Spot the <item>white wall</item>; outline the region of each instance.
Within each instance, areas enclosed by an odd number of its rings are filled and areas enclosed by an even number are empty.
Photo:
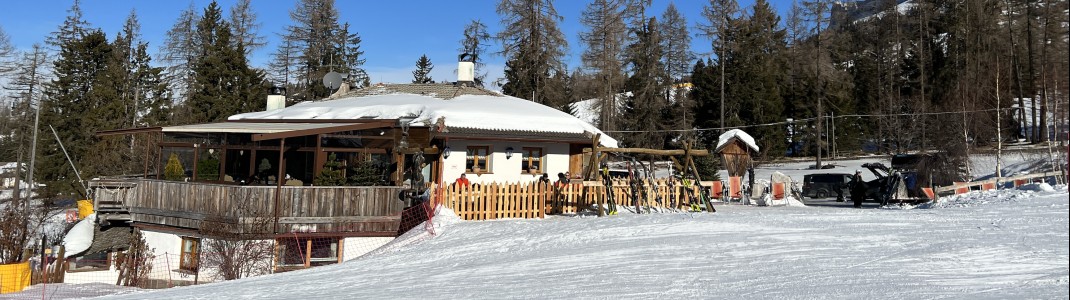
[[[64,275],[64,283],[99,283],[114,284],[118,281],[119,273],[115,268],[113,263],[109,270],[95,271],[69,272]]]
[[[451,150],[449,157],[444,159],[442,176],[444,184],[452,183],[465,172],[466,160],[466,151],[468,146],[489,146],[492,153],[489,164],[491,172],[479,175],[472,173],[467,174],[467,178],[473,183],[479,183],[483,184],[495,182],[502,183],[525,182],[535,182],[539,175],[521,174],[522,148],[527,147],[542,147],[544,152],[544,172],[548,173],[551,181],[556,181],[558,173],[566,173],[569,168],[569,143],[553,143],[498,141],[466,140],[451,139],[448,144]],[[505,149],[511,147],[515,150],[512,158],[506,159]]]
[[[342,251],[343,261],[349,261],[374,250],[395,239],[391,237],[349,237],[343,239],[343,247]]]
[[[156,257],[153,260],[153,269],[149,278],[154,279],[178,281],[194,281],[194,275],[187,272],[178,272],[174,270],[180,270],[180,262],[179,258],[181,254],[182,236],[178,234],[141,229],[141,232],[149,248],[153,249],[153,253]],[[207,282],[208,276],[200,276],[198,281]],[[205,274],[205,270],[202,269],[200,273]]]

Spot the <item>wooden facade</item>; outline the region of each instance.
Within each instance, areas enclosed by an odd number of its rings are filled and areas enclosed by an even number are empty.
[[[285,186],[280,188],[269,186],[244,186],[220,184],[180,182],[147,179],[127,179],[123,180],[98,180],[92,182],[95,193],[96,210],[101,214],[111,214],[138,223],[196,230],[207,220],[237,224],[249,224],[268,217],[275,228],[271,233],[336,233],[354,236],[396,236],[402,212],[407,204],[397,198],[402,187],[331,187]]]
[[[721,155],[723,164],[728,172],[730,177],[743,177],[752,164],[752,160],[750,148],[743,142],[737,138],[734,138],[719,150],[719,154]]]

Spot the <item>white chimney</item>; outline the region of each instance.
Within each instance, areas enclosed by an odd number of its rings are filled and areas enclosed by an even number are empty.
[[[285,88],[279,87],[272,87],[269,91],[269,95],[267,96],[266,109],[265,111],[270,111],[280,109],[285,107],[286,103],[285,96],[283,95],[285,92]]]
[[[470,86],[474,83],[475,69],[474,61],[475,57],[467,53],[463,54],[459,55],[458,69],[457,70],[458,76],[457,80],[458,84],[466,84]]]
[[[457,82],[474,82],[474,63],[469,61],[462,61],[458,63],[458,77]]]

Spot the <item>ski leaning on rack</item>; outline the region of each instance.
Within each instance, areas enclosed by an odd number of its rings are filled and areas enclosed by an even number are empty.
[[[614,194],[612,190],[612,180],[609,175],[608,166],[603,166],[602,173],[603,183],[605,187],[605,191],[607,200],[607,210],[606,215],[616,215],[617,211],[615,202],[614,198]]]

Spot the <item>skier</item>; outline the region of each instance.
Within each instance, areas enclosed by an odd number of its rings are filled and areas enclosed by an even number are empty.
[[[867,189],[866,182],[862,181],[861,171],[857,169],[849,184],[851,192],[851,199],[853,200],[855,208],[862,208],[862,203],[867,193]]]

